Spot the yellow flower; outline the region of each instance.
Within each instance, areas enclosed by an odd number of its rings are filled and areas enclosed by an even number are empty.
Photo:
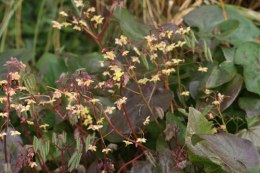
[[[160,78],[158,74],[155,75],[154,76],[153,74],[152,79],[149,80],[155,82],[160,81]]]
[[[219,127],[223,130],[226,130],[226,125],[222,125]]]
[[[67,27],[72,25],[72,24],[67,22],[63,22],[62,25],[63,26],[66,28]]]
[[[189,94],[189,91],[184,91],[179,95],[184,96],[189,96],[190,92]]]
[[[183,47],[184,43],[185,44],[187,43],[184,41],[178,41],[178,44],[177,42],[176,47]]]
[[[122,76],[124,75],[124,72],[121,71],[121,69],[116,69],[114,73],[114,75],[113,80],[118,81],[120,81]]]
[[[62,11],[61,11],[58,13],[62,16],[67,17],[68,15],[66,12]]]
[[[123,140],[123,142],[125,143],[125,147],[126,146],[133,144],[133,143],[127,140]]]
[[[100,15],[94,15],[91,19],[91,21],[94,21],[96,25],[101,24],[102,24],[102,22],[104,18],[105,17],[103,17]]]
[[[152,42],[157,40],[155,36],[153,35],[149,35],[144,38],[147,40],[148,45],[152,43]]]
[[[37,167],[37,166],[36,162],[31,162],[30,165],[31,168]]]
[[[32,125],[34,125],[34,122],[27,120],[27,122],[26,120],[27,124]]]
[[[81,28],[78,26],[74,26],[73,29],[79,31],[81,31]]]
[[[106,148],[102,150],[103,153],[107,154],[112,151],[111,150],[110,148]]]
[[[145,125],[145,126],[149,124],[150,122],[150,116],[148,116],[147,118],[146,116],[145,122],[144,120],[143,125]]]
[[[113,106],[108,106],[105,110],[104,112],[110,114],[112,114],[115,109],[115,107]]]
[[[91,83],[95,82],[94,81],[90,79],[87,79],[84,83],[85,86],[89,87]]]
[[[1,80],[0,82],[0,86],[5,85],[8,83],[7,80]]]
[[[212,104],[216,106],[220,105],[220,102],[217,100],[213,101]]]
[[[198,71],[203,72],[207,72],[208,68],[206,67],[200,67],[199,66]]]
[[[138,83],[141,84],[145,85],[149,80],[149,79],[145,77],[145,78],[138,80]]]
[[[1,117],[3,118],[8,116],[8,113],[4,112],[3,114],[1,111],[0,116]]]
[[[173,63],[176,65],[177,65],[181,62],[183,62],[183,60],[179,59],[172,59]]]
[[[95,8],[96,7],[90,7],[89,9],[88,7],[87,13],[94,13],[96,11]]]
[[[20,76],[18,72],[13,72],[15,73],[9,73],[11,77],[11,80],[19,80],[20,78]]]
[[[127,44],[127,37],[123,35],[121,35],[119,39],[117,37],[115,40],[115,44],[122,46]]]
[[[16,131],[10,131],[10,135],[13,136],[20,135],[21,133],[20,132],[15,130]]]
[[[134,62],[140,63],[139,57],[135,56],[132,56],[131,58],[133,63]]]
[[[77,8],[78,7],[84,7],[83,1],[81,0],[74,0],[74,2]]]
[[[165,75],[169,76],[171,73],[175,72],[175,69],[171,68],[170,69],[166,69],[162,70],[162,73]]]
[[[27,99],[26,101],[28,105],[33,104],[37,103],[35,101],[31,99]]]
[[[99,61],[101,67],[104,67],[104,61]]]
[[[94,104],[100,101],[99,99],[94,98],[88,101],[90,101],[90,102]]]
[[[93,130],[93,131],[101,129],[103,126],[104,125],[91,125],[87,128],[92,130]]]
[[[60,23],[56,21],[52,21],[52,25],[53,23],[52,27],[60,30],[62,28],[62,24],[60,24]]]
[[[121,109],[122,104],[125,104],[127,100],[127,99],[128,98],[124,97],[122,98],[121,98],[115,102],[117,105],[117,107],[120,111]]]
[[[124,51],[122,54],[122,56],[124,56],[128,55],[129,51]]]
[[[87,126],[93,122],[93,120],[91,116],[89,115],[86,116],[88,117],[84,120],[83,125]]]
[[[144,138],[137,138],[136,142],[141,143],[145,143],[146,141],[146,139]]]
[[[4,136],[8,135],[4,132],[2,132],[1,134],[0,132],[0,137],[3,141],[4,137]]]
[[[89,144],[88,149],[88,150],[92,151],[96,151],[96,149],[97,147],[93,145]]]
[[[40,128],[43,128],[45,131],[46,129],[49,125],[45,123],[46,124],[40,125]]]
[[[86,27],[87,27],[87,23],[85,21],[81,20],[80,19],[79,24],[80,24]]]
[[[109,51],[107,52],[103,55],[105,59],[114,60],[116,56],[113,51]]]

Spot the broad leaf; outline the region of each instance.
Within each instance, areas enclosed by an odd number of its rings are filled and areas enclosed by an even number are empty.
[[[247,90],[258,94],[260,95],[260,77],[259,73],[260,69],[260,44],[253,42],[246,42],[238,47],[238,48],[235,55],[235,63],[240,65],[243,66],[244,72],[243,72],[245,80],[245,82]]]
[[[84,68],[87,72],[92,74],[94,73],[101,72],[99,71],[103,68],[100,65],[99,61],[104,60],[102,54],[96,52],[92,52],[94,53],[91,53],[76,57],[69,57],[67,60],[67,64],[68,68],[72,71],[74,71],[80,68]]]
[[[145,25],[139,22],[125,9],[123,9],[117,8],[114,12],[114,16],[119,20],[120,26],[124,34],[130,38],[134,40],[139,40],[144,38],[144,36],[148,34],[149,30],[149,28]]]
[[[199,29],[199,34],[206,37],[219,36],[216,34],[214,34],[214,28],[222,23],[222,27],[223,25],[224,20],[225,21],[221,7],[217,5],[206,5],[198,8],[192,11],[186,16],[185,15],[184,20],[189,26],[196,27]],[[225,8],[226,14],[227,12],[228,19],[234,21],[231,23],[235,23],[239,22],[239,27],[227,37],[222,37],[221,39],[229,42],[235,45],[238,45],[244,42],[249,41],[255,40],[259,35],[260,34],[260,30],[249,20],[239,13],[239,11],[236,7],[230,6],[226,6]],[[235,29],[230,23],[226,23],[225,26],[229,25],[229,31],[224,32],[227,33]],[[238,22],[233,22],[236,21]]]
[[[212,71],[206,83],[206,87],[209,88],[215,88],[224,84],[228,82],[233,79],[236,73],[235,66],[234,68],[233,62],[230,62],[226,61],[222,63],[218,66],[215,66]]]
[[[55,81],[59,79],[60,75],[62,72],[66,72],[67,68],[66,68],[64,60],[59,57],[56,56],[56,55],[49,53],[45,53],[40,59],[37,63],[36,65],[40,71],[43,76],[44,80],[47,84],[51,86],[55,86]]]
[[[194,134],[212,134],[212,130],[211,130],[213,125],[212,122],[210,122],[197,110],[191,107],[189,109],[189,114],[187,127],[186,136],[190,136]]]

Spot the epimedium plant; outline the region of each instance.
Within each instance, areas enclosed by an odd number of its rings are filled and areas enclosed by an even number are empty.
[[[96,42],[102,51],[97,55],[99,70],[89,71],[83,67],[75,71],[67,73],[62,73],[56,83],[46,86],[37,83],[37,77],[30,68],[14,57],[5,63],[6,75],[1,82],[1,103],[2,131],[0,135],[3,142],[4,172],[17,171],[22,168],[26,171],[59,172],[85,171],[92,172],[239,172],[258,171],[259,167],[258,143],[259,139],[256,134],[258,130],[259,114],[257,107],[259,90],[258,83],[250,83],[257,74],[248,64],[259,60],[259,43],[245,41],[252,41],[259,31],[250,21],[245,18],[238,20],[232,18],[235,9],[227,8],[227,13],[231,19],[226,21],[222,18],[210,27],[205,27],[195,20],[199,16],[207,10],[215,13],[222,12],[217,6],[203,6],[191,12],[184,20],[190,27],[166,25],[156,29],[151,29],[150,33],[145,29],[140,31],[141,35],[135,35],[136,27],[144,26],[131,18],[135,26],[127,25],[120,14],[129,14],[117,3],[113,4],[106,18],[96,13],[96,9],[84,3],[80,0],[73,1],[76,11],[75,15],[68,11],[61,11],[57,20],[52,22],[54,28],[58,30],[65,29],[89,34]],[[42,73],[47,73],[43,77],[45,84],[52,83],[51,75],[53,71],[60,72],[74,60],[50,60],[54,64],[48,65],[50,57],[39,59],[37,65]],[[118,19],[124,33],[118,35],[116,39],[105,46],[102,40],[104,30],[110,25],[114,15]],[[239,24],[243,27],[244,23],[250,24],[254,34],[248,34],[247,39],[237,41],[236,30]],[[255,92],[255,98],[250,105],[246,105],[246,99],[253,94],[249,92]],[[238,105],[250,116],[246,118],[241,110],[234,112]],[[11,150],[11,143],[20,147],[17,152]],[[239,69],[235,64],[242,65],[244,70],[241,74]],[[239,98],[242,89],[246,94]],[[243,88],[243,77],[245,81],[245,88]],[[14,162],[13,157],[19,158]]]

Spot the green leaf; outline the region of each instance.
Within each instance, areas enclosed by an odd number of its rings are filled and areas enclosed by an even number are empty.
[[[114,12],[114,15],[116,19],[118,19],[121,28],[124,34],[128,37],[134,40],[137,40],[144,39],[144,36],[148,35],[149,31],[149,28],[145,25],[137,21],[134,16],[131,15],[127,10],[128,9],[116,8]]]
[[[189,114],[187,127],[186,136],[189,136],[193,134],[212,134],[212,131],[213,123],[209,121],[197,110],[191,107],[189,109]]]
[[[260,77],[259,73],[260,69],[260,44],[253,42],[246,42],[238,47],[235,56],[235,63],[239,65],[243,66],[244,71],[243,72],[245,83],[247,90],[258,94],[260,95]]]
[[[219,33],[217,33],[217,38],[227,37],[228,36],[238,29],[240,24],[239,21],[238,21],[234,19],[230,19],[226,20],[216,25],[216,27],[214,29],[218,30]]]
[[[68,58],[66,63],[67,63],[68,68],[72,71],[74,71],[80,68],[85,68],[86,71],[91,74],[100,72],[102,70],[102,66],[101,68],[99,61],[103,60],[104,62],[104,59],[101,53],[95,52],[91,53],[90,53],[80,56],[72,57]],[[105,65],[107,65],[106,63]]]
[[[37,67],[40,71],[43,76],[45,83],[50,86],[55,86],[55,81],[58,80],[62,72],[66,72],[67,70],[65,63],[63,59],[58,57],[54,54],[49,53],[45,53],[36,64]]]
[[[226,60],[227,61],[235,62],[234,61],[235,53],[236,49],[235,48],[221,47],[223,53]]]
[[[236,71],[234,66],[232,62],[226,61],[222,63],[218,66],[215,66],[212,71],[207,80],[206,84],[206,88],[215,88],[224,84],[232,80],[236,74]]]
[[[184,17],[184,21],[190,26],[195,27],[197,27],[199,31],[198,34],[204,37],[210,37],[214,36],[214,28],[219,25],[225,21],[221,7],[217,5],[203,5],[205,6],[201,6],[194,10]],[[260,30],[249,20],[242,15],[240,13],[238,8],[234,6],[226,6],[225,9],[226,12],[229,20],[236,20],[237,22],[232,21],[234,22],[231,23],[235,23],[239,22],[239,27],[227,37],[222,37],[221,39],[225,41],[227,41],[233,44],[234,45],[238,45],[244,42],[249,41],[255,40],[259,35],[260,34]],[[232,29],[233,26],[228,27]]]

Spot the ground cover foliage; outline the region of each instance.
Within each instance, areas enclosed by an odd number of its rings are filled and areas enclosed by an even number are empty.
[[[0,6],[1,11],[0,44],[0,122],[1,126],[0,139],[0,172],[55,172],[110,173],[114,172],[151,173],[169,173],[173,172],[186,173],[208,172],[219,173],[223,172],[256,173],[260,171],[259,149],[260,145],[260,33],[260,6],[259,1],[203,0],[194,1],[138,0],[129,1],[73,0],[42,1],[2,0]]]

